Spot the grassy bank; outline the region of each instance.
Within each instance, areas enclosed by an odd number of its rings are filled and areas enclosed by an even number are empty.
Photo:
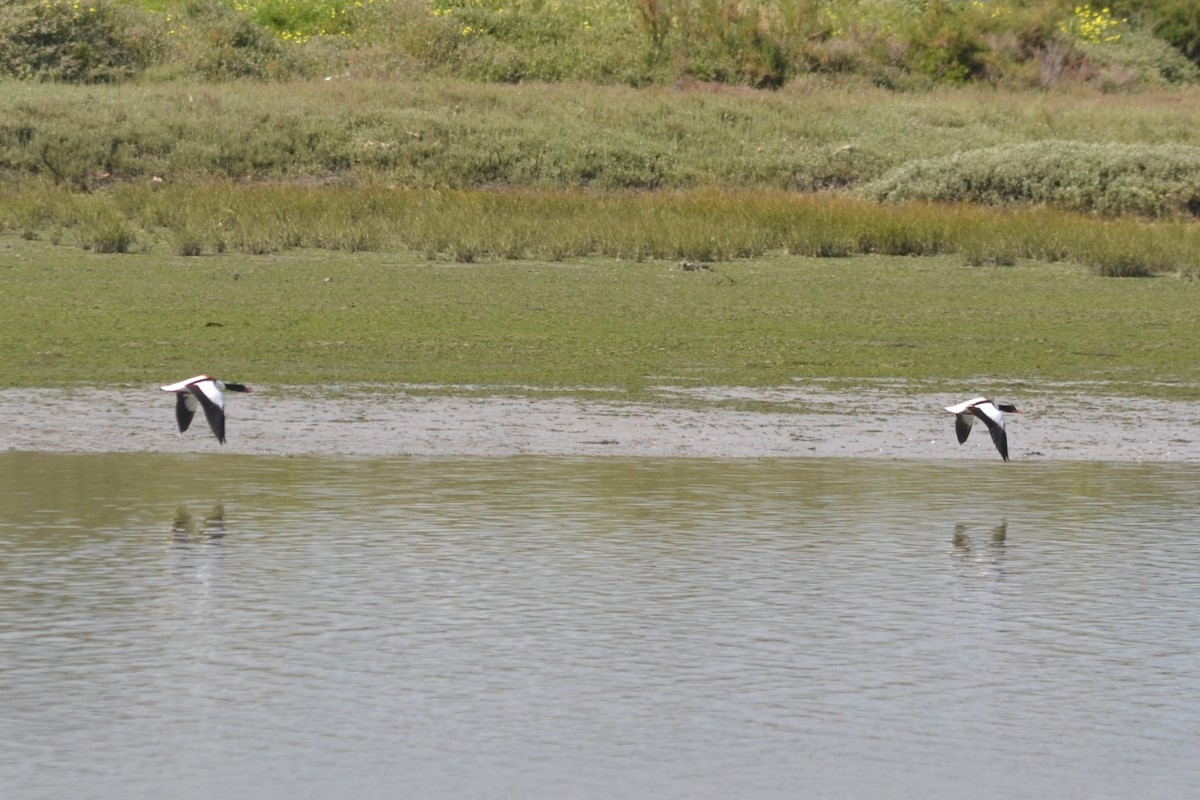
[[[1178,221],[1149,224],[1135,219],[1098,217],[1044,208],[996,211],[970,206],[915,202],[892,208],[849,197],[802,195],[773,190],[743,191],[717,190],[603,193],[561,190],[400,190],[377,184],[356,187],[220,184],[177,186],[133,185],[83,196],[50,186],[1,192],[0,227],[19,231],[22,237],[104,253],[155,253],[194,257],[233,252],[254,255],[309,248],[336,251],[420,252],[428,261],[563,260],[601,256],[634,261],[661,259],[718,262],[782,253],[820,257],[952,254],[973,265],[1011,265],[1020,259],[1078,262],[1105,276],[1126,277],[1167,273],[1193,278],[1199,273],[1200,225]]]
[[[847,2],[802,4],[689,2],[555,4],[490,2],[252,3],[189,2],[182,18],[173,2],[78,5],[48,0],[0,7],[0,24],[27,13],[53,33],[24,50],[26,25],[1,25],[0,62],[95,67],[91,77],[34,70],[0,90],[0,385],[150,382],[206,371],[253,381],[306,382],[356,381],[609,388],[626,394],[652,383],[769,385],[807,378],[933,380],[1097,380],[1133,393],[1191,392],[1198,380],[1194,319],[1200,270],[1200,101],[1193,69],[1146,44],[1150,23],[1053,0],[1028,4]],[[38,46],[96,44],[60,61],[41,61]],[[336,31],[294,16],[317,7],[338,14]],[[1029,42],[998,8],[1029,12]],[[823,18],[830,28],[814,38],[803,27]],[[124,59],[103,60],[100,43]]]
[[[775,92],[645,89],[575,85],[488,86],[455,82],[323,82],[290,84],[286,92],[260,84],[139,87],[77,87],[28,84],[0,99],[0,230],[104,252],[148,252],[162,246],[179,255],[276,252],[298,247],[352,250],[415,250],[433,259],[612,257],[720,260],[784,251],[802,255],[957,253],[972,263],[1011,263],[1018,258],[1079,261],[1106,275],[1196,274],[1196,227],[1177,223],[1200,215],[1200,103],[1194,90],[1123,95],[1003,93],[969,87],[910,96],[852,85]],[[995,216],[963,207],[875,204],[913,199],[1015,209]]]
[[[290,83],[286,85],[242,84],[78,87],[35,83],[11,84],[0,95],[0,177],[12,183],[36,176],[76,190],[157,178],[169,183],[210,179],[344,182],[372,177],[400,186],[433,187],[521,186],[661,189],[712,186],[808,191],[853,188],[925,161],[980,152],[1012,163],[1010,174],[1044,167],[1018,148],[1053,141],[1079,150],[1078,174],[1060,176],[1065,183],[1093,181],[1086,164],[1107,175],[1122,165],[1113,153],[1087,151],[1088,147],[1179,148],[1185,179],[1200,183],[1194,164],[1200,152],[1200,89],[1125,94],[1009,92],[963,87],[910,96],[860,84],[796,85],[775,93],[706,88],[640,90],[579,84],[501,86],[449,81],[378,81],[357,79]],[[1158,163],[1165,153],[1151,150],[1143,157]]]
[[[7,321],[0,333],[0,386],[163,382],[202,371],[250,382],[330,383],[365,381],[553,388],[600,387],[628,395],[647,385],[776,385],[799,379],[899,378],[930,381],[960,390],[1004,383],[1095,380],[1112,382],[1105,390],[1190,397],[1200,379],[1200,343],[1193,334],[1200,284],[1171,278],[1106,280],[1068,263],[971,267],[957,257],[754,258],[692,271],[662,260],[634,263],[604,259],[534,260],[471,265],[428,262],[420,253],[363,253],[300,251],[264,256],[224,255],[201,259],[155,254],[107,255],[77,252],[9,236],[0,241],[0,315]]]

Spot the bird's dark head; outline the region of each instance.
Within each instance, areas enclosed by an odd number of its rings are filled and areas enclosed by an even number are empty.
[[[228,383],[224,385],[227,391],[247,393],[252,392],[252,389],[246,385],[233,383]]]
[[[1012,413],[1021,414],[1020,410],[1013,405],[1009,404],[998,404],[997,407],[1003,412],[1008,413]]]

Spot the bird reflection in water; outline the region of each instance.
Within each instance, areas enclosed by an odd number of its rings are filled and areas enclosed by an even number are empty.
[[[177,507],[172,527],[172,542],[176,545],[183,545],[212,542],[225,537],[225,513],[223,504],[218,504],[198,520],[182,505]]]
[[[966,566],[983,569],[985,575],[989,572],[988,568],[993,567],[998,571],[1002,568],[1005,555],[1008,530],[1007,519],[990,529],[990,534],[985,542],[976,543],[977,534],[972,530],[984,527],[960,522],[955,525],[952,541],[955,556]]]

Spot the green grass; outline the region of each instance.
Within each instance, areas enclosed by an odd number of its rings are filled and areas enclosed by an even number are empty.
[[[949,157],[914,161],[863,188],[865,193],[881,199],[965,202],[994,206],[1044,204],[1115,216],[1125,214],[1153,217],[1184,214],[1200,217],[1200,148],[1171,145],[1161,146],[1044,141],[969,151]]]
[[[778,92],[642,89],[575,84],[503,86],[438,81],[291,82],[285,87],[251,84],[85,87],[24,83],[0,94],[0,184],[37,180],[88,192],[126,183],[184,185],[213,180],[286,182],[296,184],[381,182],[394,186],[430,188],[510,187],[618,189],[769,188],[797,191],[851,191],[888,175],[888,196],[929,190],[928,165],[951,158],[956,174],[970,175],[1012,155],[1003,177],[1011,183],[1038,176],[1038,153],[1056,147],[1082,166],[1054,172],[1063,188],[1052,195],[1024,198],[1092,211],[1099,195],[1105,210],[1195,214],[1200,126],[1200,90],[1121,95],[1001,92],[969,88],[909,96],[861,86],[790,88]],[[937,199],[991,202],[1024,199],[1015,189],[980,197],[961,185],[954,192],[938,188]],[[1173,152],[1182,171],[1171,181],[1127,169],[1139,160],[1156,165]],[[1112,168],[1123,168],[1116,200],[1097,194],[1096,171],[1116,174]],[[1163,195],[1158,205],[1127,199]]]
[[[25,84],[0,96],[0,226],[4,248],[0,266],[0,386],[153,381],[204,371],[250,380],[326,384],[337,380],[637,390],[650,384],[772,385],[805,378],[899,378],[960,383],[976,376],[1021,380],[1103,380],[1132,393],[1190,392],[1197,382],[1196,301],[1200,231],[1183,201],[1158,222],[1038,208],[1004,210],[921,203],[883,205],[849,196],[867,181],[914,162],[1039,141],[1192,149],[1200,147],[1200,113],[1194,90],[1113,96],[1090,93],[1037,95],[964,89],[909,96],[859,87],[759,92],[360,80],[287,84],[79,87]],[[1141,281],[1103,280],[1098,275],[1157,275]],[[711,269],[678,270],[682,259],[710,263]]]
[[[778,255],[690,271],[660,260],[637,263],[601,258],[464,264],[429,262],[417,253],[355,253],[302,250],[279,255],[193,258],[155,254],[95,254],[9,236],[0,240],[1,386],[152,383],[205,371],[235,380],[329,385],[349,381],[547,388],[558,392],[593,386],[628,395],[651,385],[780,385],[796,380],[897,378],[956,386],[997,380],[1038,382],[1095,380],[1111,382],[1107,390],[1154,395],[1193,395],[1200,380],[1200,342],[1194,334],[1200,284],[1169,277],[1116,282],[1067,263],[971,267],[955,256],[816,259]]]
[[[1102,218],[1043,208],[996,211],[972,206],[920,203],[886,207],[861,199],[767,191],[696,190],[692,191],[601,193],[559,190],[446,191],[400,190],[379,184],[352,187],[212,184],[201,183],[182,187],[123,186],[109,192],[82,195],[42,184],[1,193],[0,229],[18,230],[24,239],[44,239],[102,253],[163,252],[192,256],[236,252],[254,255],[303,248],[354,251],[417,251],[430,260],[536,259],[549,260],[605,256],[629,260],[680,259],[713,262],[758,257],[781,251],[806,256],[958,254],[971,265],[1011,265],[1019,258],[1078,261],[1103,275],[1123,277],[1167,273],[1197,278],[1200,227],[1183,221],[1148,223],[1126,218]]]
[[[86,83],[122,81],[269,79],[346,74],[453,77],[504,83],[574,80],[642,86],[694,81],[774,89],[811,74],[846,75],[898,89],[970,83],[1023,88],[1081,84],[1121,91],[1200,81],[1194,61],[1200,18],[1185,9],[1188,0],[1143,0],[1122,11],[1065,0],[903,0],[503,0],[93,0],[85,6],[70,0],[9,0],[0,6],[0,76]]]

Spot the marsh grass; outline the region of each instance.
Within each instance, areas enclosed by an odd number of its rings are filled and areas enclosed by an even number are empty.
[[[73,229],[78,245],[85,250],[92,250],[98,253],[128,253],[136,243],[137,235],[126,219],[115,208],[93,204],[89,204],[80,211],[77,222]]]
[[[1083,167],[1121,142],[1148,166],[1146,176],[1123,184],[1128,193],[1156,194],[1164,179],[1189,187],[1187,173],[1155,178],[1161,148],[1194,155],[1177,166],[1195,171],[1194,152],[1200,149],[1200,90],[1121,96],[1016,93],[965,89],[904,96],[860,84],[798,86],[772,93],[705,87],[637,90],[580,84],[499,86],[442,81],[294,81],[283,86],[244,83],[82,87],[29,83],[0,94],[0,177],[21,181],[37,176],[84,192],[123,182],[216,180],[321,183],[379,180],[402,186],[432,188],[512,187],[621,189],[770,188],[804,191],[851,190],[891,174],[887,196],[986,202],[1021,200],[1016,188],[981,196],[959,189],[935,197],[922,187],[934,181],[940,159],[956,159],[955,174],[996,168],[1016,182],[1037,177],[1039,168],[1066,181],[1060,195],[1026,199],[1070,205],[1075,201],[1067,192],[1089,173]],[[1165,213],[1188,208],[1183,195],[1156,208],[1127,202],[1076,209]],[[1061,143],[1063,160],[1080,168],[1065,173],[1055,150],[1039,161],[1024,149],[1049,138]],[[1092,188],[1082,185],[1078,196],[1086,201]]]
[[[433,261],[558,260],[599,256],[635,261],[653,260],[732,261],[781,252],[804,256],[843,257],[853,255],[928,256],[953,253],[971,265],[1011,265],[1019,259],[1077,261],[1104,275],[1129,276],[1169,273],[1200,278],[1200,225],[1104,218],[1042,208],[991,210],[975,206],[920,203],[888,205],[842,196],[800,195],[785,192],[702,189],[692,191],[599,193],[574,190],[405,190],[377,184],[356,187],[214,184],[174,187],[125,186],[114,192],[79,195],[45,183],[0,195],[8,209],[0,224],[29,240],[69,230],[78,246],[103,252],[152,251],[163,245],[177,255],[198,256],[230,252],[258,255],[298,249],[361,251],[414,251]]]
[[[924,200],[992,205],[1044,204],[1111,215],[1136,215],[1152,217],[1200,213],[1200,147],[1189,146],[1043,141],[971,150],[945,157],[915,160],[862,187],[865,194],[884,200]]]
[[[132,60],[93,60],[80,75],[41,74],[56,80],[116,81],[169,51],[141,84],[9,83],[0,95],[0,244],[12,255],[0,271],[0,386],[128,380],[206,370],[280,382],[366,381],[549,387],[602,386],[629,393],[660,379],[716,385],[772,385],[809,377],[965,380],[980,376],[1123,382],[1135,393],[1166,379],[1194,389],[1200,357],[1194,310],[1200,278],[1200,107],[1196,88],[1125,95],[967,88],[900,95],[878,87],[968,81],[1027,84],[1037,46],[1050,42],[1085,81],[1111,89],[1195,78],[1158,51],[1144,69],[1115,57],[1090,74],[1029,3],[1031,47],[991,20],[989,4],[930,3],[918,20],[905,4],[880,3],[836,35],[807,5],[702,0],[676,19],[650,17],[673,4],[645,3],[642,31],[588,14],[601,4],[521,4],[524,16],[500,18],[502,4],[446,2],[453,14],[433,15],[424,0],[374,4],[329,37],[280,17],[257,23],[213,0],[188,0],[190,27],[113,28]],[[0,8],[0,16],[44,8],[73,21],[77,7],[57,0]],[[482,86],[450,75],[513,83]],[[800,77],[809,68],[844,79]],[[304,4],[276,3],[284,17]]]
[[[266,255],[231,253],[197,259],[156,253],[108,254],[76,251],[8,234],[0,243],[9,257],[0,275],[1,386],[128,382],[139,385],[201,370],[271,383],[365,382],[477,386],[496,393],[524,386],[569,393],[582,386],[631,396],[655,384],[768,386],[813,379],[846,380],[896,378],[955,387],[992,381],[1113,380],[1115,390],[1161,395],[1165,381],[1187,393],[1200,381],[1200,341],[1193,335],[1200,283],[1164,277],[1132,281],[1104,280],[1074,265],[1020,261],[1012,267],[967,267],[955,256],[897,257],[870,255],[825,260],[774,254],[683,271],[673,260],[631,261],[597,257],[467,264],[426,260],[420,253],[295,250]]]
[[[1196,225],[1175,225],[1200,213],[1200,106],[1193,91],[1109,97],[1090,93],[1043,95],[965,89],[904,96],[858,85],[795,87],[772,93],[694,88],[680,91],[575,85],[484,86],[452,81],[402,81],[294,82],[283,89],[256,84],[83,87],[31,84],[0,95],[0,227],[30,239],[64,241],[97,251],[158,251],[194,256],[236,253],[259,255],[305,248],[352,251],[412,250],[431,260],[568,259],[598,255],[633,261],[667,259],[718,262],[778,252],[825,257],[953,254],[974,265],[1010,265],[1020,259],[1078,261],[1105,275],[1198,274]]]

